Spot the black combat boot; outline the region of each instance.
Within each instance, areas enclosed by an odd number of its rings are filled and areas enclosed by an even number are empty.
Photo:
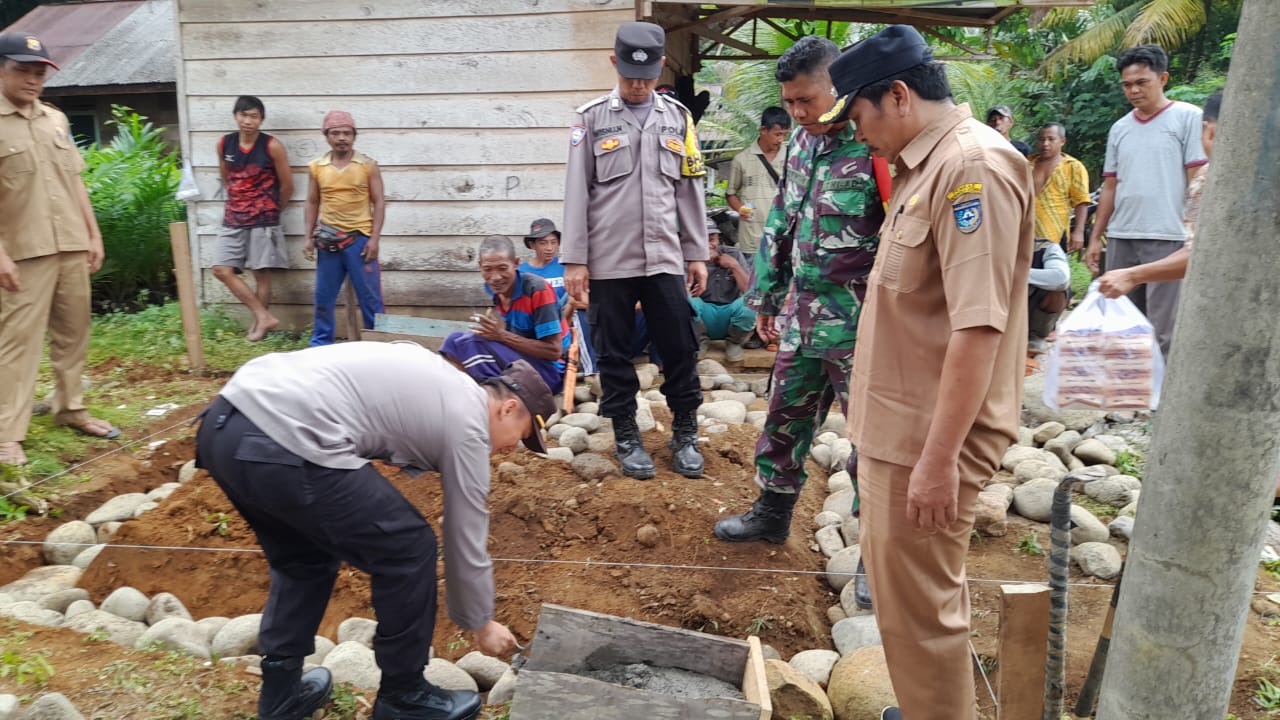
[[[855,583],[855,602],[858,608],[862,610],[871,610],[873,606],[872,596],[869,587],[869,580],[866,574],[865,566],[865,562],[861,557],[856,570]]]
[[[656,476],[656,469],[652,459],[643,446],[641,434],[634,417],[619,417],[611,419],[615,436],[615,453],[621,464],[624,475],[638,479],[650,479]]]
[[[450,691],[433,686],[419,674],[406,677],[384,676],[372,713],[372,720],[474,720],[480,712],[482,705],[479,694],[471,691]]]
[[[262,684],[258,708],[258,717],[262,720],[302,720],[329,703],[333,684],[330,671],[325,668],[317,668],[302,674],[303,657],[285,657],[269,656],[264,658],[261,664]]]
[[[672,437],[668,445],[673,451],[673,469],[680,475],[690,478],[702,478],[704,466],[704,459],[698,447],[698,424],[696,410],[675,412]]]
[[[763,540],[776,544],[783,544],[789,535],[789,529],[793,508],[799,494],[793,493],[779,493],[762,490],[759,497],[748,512],[741,515],[729,517],[718,522],[713,530],[716,537],[724,541],[741,542]]]

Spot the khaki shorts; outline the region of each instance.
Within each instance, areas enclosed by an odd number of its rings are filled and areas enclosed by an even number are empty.
[[[240,273],[245,270],[280,269],[287,269],[289,265],[282,228],[278,226],[272,226],[245,228],[235,228],[223,226],[216,239],[213,265],[230,266]]]

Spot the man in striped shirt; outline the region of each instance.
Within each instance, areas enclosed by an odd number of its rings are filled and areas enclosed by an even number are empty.
[[[479,249],[479,266],[488,292],[492,295],[497,316],[491,311],[472,317],[476,324],[474,331],[453,333],[446,338],[440,350],[441,354],[478,381],[499,376],[507,365],[518,359],[524,359],[535,369],[555,394],[561,390],[565,365],[561,359],[569,336],[554,291],[543,278],[528,272],[519,272],[514,244],[508,237],[495,235],[484,238]]]

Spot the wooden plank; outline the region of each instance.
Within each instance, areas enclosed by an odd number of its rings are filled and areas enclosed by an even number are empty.
[[[407,201],[497,200],[502,201],[533,200],[560,200],[564,197],[566,173],[564,163],[530,165],[423,168],[416,166],[382,166],[386,202]],[[220,201],[226,198],[217,167],[196,167],[195,176],[203,201]],[[305,170],[295,169],[293,173],[294,187],[292,201],[305,202],[310,177]]]
[[[347,331],[346,339],[357,341],[361,339],[362,327],[362,314],[353,284],[349,276],[345,282],[344,300]]]
[[[606,52],[611,51],[617,26],[631,19],[631,10],[619,9],[592,13],[561,13],[539,12],[505,16],[475,16],[448,18],[425,18],[334,20],[275,22],[240,22],[185,24],[181,27],[186,60],[270,57],[274,58],[377,55],[418,55],[477,52],[477,40],[482,37],[484,49],[494,52],[528,52],[594,48]]]
[[[388,305],[435,305],[471,308],[472,312],[481,311],[491,306],[492,302],[484,292],[479,274],[436,272],[389,272],[382,275],[383,302]],[[310,270],[293,270],[274,273],[272,281],[272,303],[310,305],[314,302],[315,272]],[[203,269],[201,278],[208,303],[235,303],[235,299],[222,283],[213,276],[211,270]]]
[[[1050,589],[1039,585],[1000,585],[1001,609],[998,642],[998,669],[997,690],[999,701],[998,717],[1002,720],[1022,720],[1041,717],[1044,711],[1044,694],[1050,607]]]
[[[572,674],[531,670],[526,666],[518,675],[510,712],[510,720],[598,720],[603,717],[619,720],[760,720],[759,709],[754,705],[736,700],[720,698],[705,699],[680,697],[622,686]]]
[[[399,202],[388,204],[386,210],[385,233],[389,235],[433,235],[438,236],[506,234],[515,237],[521,237],[528,232],[530,220],[541,217],[560,217],[561,202]],[[202,235],[217,235],[224,217],[222,204],[201,202],[196,207],[197,232]],[[282,214],[282,224],[287,235],[302,235],[304,231],[304,207],[296,203],[286,208]]]
[[[174,273],[178,291],[180,307],[189,364],[191,371],[201,371],[205,368],[202,334],[194,282],[191,270],[192,266],[187,222],[176,222],[169,225],[169,229],[174,266]]]
[[[314,320],[314,306],[309,302],[305,304],[292,304],[273,302],[271,310],[281,322],[280,330],[302,331]],[[436,305],[420,306],[395,305],[386,307],[387,313],[401,315],[419,315],[443,318],[466,319],[475,309],[469,306],[457,307]],[[251,313],[242,305],[237,302],[215,304],[218,308],[239,322],[247,330],[251,327],[253,320]],[[384,339],[382,338],[371,338],[366,334],[378,331],[364,330],[361,335],[366,339]],[[403,338],[409,339],[410,335]]]
[[[472,273],[478,271],[478,261],[477,250],[483,236],[453,236],[435,237],[413,236],[385,236],[380,240],[379,261],[384,272],[399,271],[435,271]],[[315,261],[308,260],[303,256],[304,240],[302,234],[286,235],[286,247],[290,269],[314,269]],[[211,267],[214,259],[216,235],[199,235],[200,267]],[[517,241],[517,251],[522,259],[532,255]]]
[[[770,720],[773,713],[764,661],[762,644],[758,636],[752,635],[748,637],[749,652],[741,688],[747,701],[759,706],[759,715],[757,720]]]
[[[573,109],[604,93],[593,89],[571,91],[506,93],[502,95],[423,96],[411,95],[363,96],[352,101],[328,96],[310,97],[266,95],[260,97],[268,111],[264,130],[271,133],[287,129],[319,132],[325,113],[339,106],[352,112],[362,133],[372,129],[443,128],[475,129],[480,128],[545,127],[564,127],[569,123]],[[235,130],[231,111],[236,97],[203,95],[187,97],[189,130],[225,133]]]
[[[354,2],[350,0],[309,0],[303,3],[266,2],[259,0],[181,0],[177,12],[181,23],[217,22],[390,19],[401,18],[514,15],[541,12],[583,12],[632,8],[632,0],[380,0],[376,2]]]
[[[470,332],[474,325],[468,321],[443,320],[432,318],[422,318],[381,313],[376,315],[374,330],[407,335],[438,337],[445,337],[454,332]]]
[[[716,677],[737,687],[741,684],[749,648],[746,642],[688,630],[543,603],[526,667],[528,671],[573,672],[619,664],[640,663],[679,668]]]
[[[362,330],[361,339],[367,341],[387,342],[400,341],[414,342],[430,350],[438,351],[442,345],[444,338],[409,334],[386,332],[375,329],[373,330]]]
[[[353,96],[397,94],[405,95],[484,94],[597,89],[605,93],[617,81],[607,53],[599,50],[567,50],[524,53],[488,53],[478,52],[432,55],[329,57],[266,59],[186,60],[182,65],[190,95],[263,95],[344,96],[342,102],[349,107],[357,105]]]
[[[376,130],[359,133],[359,149],[385,166],[411,165],[418,166],[535,165],[564,163],[569,152],[568,130],[553,128],[526,128],[498,130]],[[324,137],[317,131],[270,132],[285,145],[291,165],[300,169],[329,150]],[[218,168],[218,139],[226,133],[192,132],[190,156],[195,167]],[[567,125],[570,115],[566,111],[563,120]]]

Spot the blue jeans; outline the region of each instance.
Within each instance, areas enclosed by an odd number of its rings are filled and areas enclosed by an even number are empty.
[[[365,262],[361,255],[368,241],[368,236],[361,235],[358,241],[338,253],[330,252],[321,249],[317,249],[314,325],[310,346],[331,345],[334,340],[335,318],[335,305],[345,277],[350,277],[360,308],[364,329],[373,329],[376,314],[384,311],[380,281],[380,266],[377,261]]]

